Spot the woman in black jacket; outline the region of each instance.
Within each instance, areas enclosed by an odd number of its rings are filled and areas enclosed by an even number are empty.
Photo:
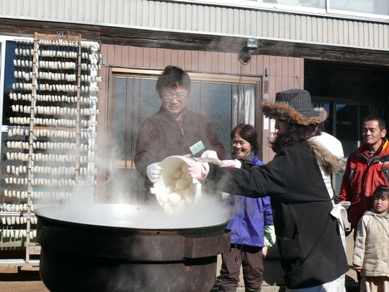
[[[317,134],[317,125],[325,120],[327,116],[326,111],[322,108],[312,108],[310,95],[306,90],[292,89],[277,93],[275,103],[265,103],[262,109],[265,115],[276,120],[277,137],[271,142],[272,149],[277,153],[274,159],[264,166],[257,166],[247,165],[242,161],[237,160],[223,161],[231,167],[220,167],[213,164],[194,162],[189,164],[189,171],[193,177],[201,180],[211,188],[226,192],[242,194],[251,197],[259,197],[270,195],[273,209],[274,224],[287,288],[296,291],[345,291],[344,283],[338,279],[348,270],[347,259],[342,244],[336,219],[330,215],[333,205],[329,197],[314,151],[308,139]]]

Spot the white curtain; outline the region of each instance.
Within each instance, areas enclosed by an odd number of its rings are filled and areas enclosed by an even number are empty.
[[[244,123],[249,124],[254,126],[255,120],[255,87],[249,86],[244,86],[240,85],[238,88],[238,92],[234,92],[233,103],[233,110],[234,108],[233,117],[233,126],[236,126],[237,124]]]

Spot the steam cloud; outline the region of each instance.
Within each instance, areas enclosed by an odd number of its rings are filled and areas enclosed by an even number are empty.
[[[168,229],[197,228],[222,224],[227,223],[231,215],[231,209],[224,204],[218,195],[203,192],[200,197],[193,206],[186,208],[183,212],[179,212],[174,214],[166,214],[162,206],[156,205],[148,206],[144,204],[140,198],[143,194],[133,193],[129,187],[137,182],[130,180],[111,165],[104,165],[100,159],[96,156],[95,161],[97,169],[106,170],[110,173],[110,177],[106,184],[110,197],[105,199],[97,197],[94,186],[86,184],[82,186],[75,186],[72,191],[72,197],[66,200],[59,200],[53,204],[48,205],[46,200],[40,200],[35,203],[43,205],[37,209],[36,214],[47,218],[76,223],[92,225],[128,228],[155,229]],[[112,151],[112,157],[115,157],[115,151]]]

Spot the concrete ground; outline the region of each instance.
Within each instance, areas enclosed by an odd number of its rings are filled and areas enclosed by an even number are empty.
[[[11,267],[0,267],[0,292],[48,292],[48,290],[40,279],[39,274],[39,270],[36,268],[27,269]],[[283,273],[278,259],[268,259],[264,261],[265,269],[264,279],[265,281],[262,287],[262,292],[283,292],[285,289],[283,278]],[[347,255],[350,269],[346,275],[346,288],[347,292],[355,292],[359,291],[355,271],[352,267],[351,261],[353,249],[352,234],[347,237]],[[237,292],[243,292],[245,291],[242,279]],[[217,271],[220,271],[220,256],[219,258]],[[212,292],[217,291],[215,286]]]
[[[281,292],[285,291],[285,283],[283,279],[283,272],[280,263],[278,259],[266,259],[264,262],[264,282],[262,286],[262,292]],[[359,290],[356,273],[352,266],[353,240],[353,234],[350,234],[346,239],[346,251],[349,265],[350,269],[346,274],[346,288],[347,292],[358,292]],[[241,278],[240,285],[237,291],[240,292],[245,292],[242,276],[241,272]],[[219,256],[218,267],[218,272],[220,269],[220,258]],[[212,292],[216,292],[217,288],[215,286]],[[270,251],[269,256],[273,253]]]

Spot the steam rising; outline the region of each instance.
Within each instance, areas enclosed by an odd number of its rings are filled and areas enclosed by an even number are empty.
[[[64,205],[48,206],[39,208],[36,213],[41,216],[62,221],[91,225],[114,227],[152,229],[175,229],[198,228],[223,224],[229,220],[231,213],[229,209],[218,199],[205,195],[196,204],[189,208],[184,212],[173,214],[166,214],[161,206],[131,205],[133,204],[100,204],[91,202],[91,198],[85,197],[81,199],[73,200]]]
[[[224,224],[228,221],[231,215],[231,210],[223,203],[218,195],[213,193],[211,194],[202,193],[196,203],[182,211],[172,214],[165,213],[163,207],[159,205],[145,205],[143,199],[143,194],[138,194],[133,191],[136,182],[113,167],[104,165],[98,158],[94,159],[97,169],[102,170],[107,170],[110,174],[109,180],[105,183],[110,197],[105,199],[97,197],[95,186],[91,185],[76,186],[73,189],[71,198],[65,201],[61,200],[52,205],[40,200],[38,204],[47,205],[36,209],[35,213],[39,216],[57,220],[83,224],[113,227],[151,229],[171,229],[194,228]]]

